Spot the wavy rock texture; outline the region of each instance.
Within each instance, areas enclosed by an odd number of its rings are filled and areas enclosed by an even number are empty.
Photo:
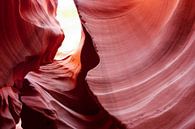
[[[121,129],[125,128],[132,129],[195,129],[195,81],[194,77],[195,73],[195,33],[194,29],[195,13],[195,4],[194,0],[110,0],[103,1],[99,0],[75,0],[82,23],[83,22],[85,35],[81,39],[80,45],[74,54],[67,55],[63,60],[53,60],[54,56],[64,37],[56,18],[57,0],[0,0],[0,58],[1,62],[0,73],[0,129],[13,129],[21,116],[22,124],[23,129],[67,129],[71,128],[78,129]]]
[[[52,62],[54,56],[64,37],[61,29],[56,19],[55,20],[55,15],[57,4],[55,1],[38,1],[30,0],[26,1],[20,0],[1,0],[0,3],[0,63],[1,61],[0,68],[0,129],[12,129],[15,127],[15,123],[18,122],[19,116],[22,106],[19,100],[19,90],[22,85],[22,81],[27,72],[37,69],[41,63],[42,64]]]
[[[89,89],[85,79],[88,70],[96,66],[99,60],[99,59],[92,45],[89,35],[86,35],[86,39],[84,45],[83,44],[84,36],[81,41],[82,51],[78,49],[77,53],[72,54],[61,60],[56,60],[52,63],[47,65],[41,66],[39,70],[33,72],[29,72],[26,77],[26,83],[21,91],[21,99],[24,105],[21,115],[23,128],[32,129],[36,128],[37,129],[47,128],[48,129],[64,129],[68,128],[81,129],[93,129],[124,128],[122,124],[118,120],[112,116],[108,114],[98,102],[94,96]],[[32,116],[29,119],[29,113]],[[36,119],[40,117],[42,119]]]
[[[195,3],[193,0],[128,0],[110,0],[104,1],[98,0],[94,1],[88,0],[77,0],[76,3],[82,19],[85,23],[84,25],[87,29],[93,40],[97,49],[100,59],[100,63],[87,74],[87,81],[90,88],[103,106],[108,112],[115,116],[130,128],[137,129],[191,129],[195,128],[195,81],[194,77],[195,73],[195,35],[194,31],[195,11],[194,7]]]

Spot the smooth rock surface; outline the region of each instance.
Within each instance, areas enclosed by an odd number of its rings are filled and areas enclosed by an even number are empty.
[[[57,0],[1,0],[0,3],[0,110],[0,129],[13,129],[19,121],[20,116],[23,129],[126,129],[195,129],[195,33],[194,29],[195,25],[195,0],[108,0],[104,1],[100,0],[75,0],[78,11],[83,27],[79,44],[73,53],[66,54],[59,60],[54,59],[55,55],[63,40],[64,36],[62,29],[56,19]]]

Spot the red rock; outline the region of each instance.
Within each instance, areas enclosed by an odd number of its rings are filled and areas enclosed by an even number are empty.
[[[0,58],[1,62],[0,66],[0,128],[7,129],[13,129],[21,116],[22,122],[22,127],[29,129],[64,129],[68,128],[89,129],[113,129],[117,128],[140,129],[195,129],[195,81],[194,77],[195,73],[195,35],[194,31],[195,11],[194,7],[195,3],[193,0],[146,0],[133,0],[129,1],[125,0],[109,0],[105,1],[97,0],[93,1],[89,0],[75,0],[84,29],[86,35],[83,47],[77,53],[68,56],[62,60],[53,60],[57,50],[63,39],[63,34],[58,23],[55,18],[57,3],[55,0],[45,0],[41,2],[37,0],[21,1],[23,0],[2,0],[0,3],[0,41],[1,45],[0,50]]]

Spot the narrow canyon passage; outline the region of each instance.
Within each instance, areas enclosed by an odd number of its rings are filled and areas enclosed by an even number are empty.
[[[108,0],[104,1],[100,0],[15,0],[1,0],[0,5],[0,106],[0,129],[10,129],[15,128],[32,129],[146,129],[195,129],[195,33],[194,29],[195,25],[195,0]]]

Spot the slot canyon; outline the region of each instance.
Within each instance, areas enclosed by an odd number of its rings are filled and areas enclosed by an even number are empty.
[[[195,129],[195,0],[0,0],[0,129]]]

